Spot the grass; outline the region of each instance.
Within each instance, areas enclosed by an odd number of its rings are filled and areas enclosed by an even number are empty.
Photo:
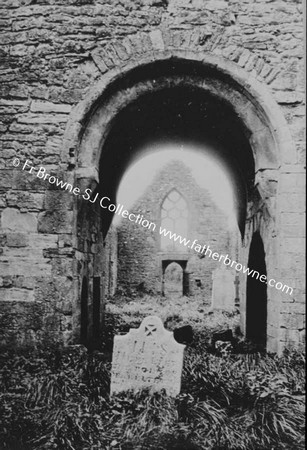
[[[196,341],[186,349],[183,369],[181,394],[175,398],[170,398],[163,392],[151,394],[145,391],[134,393],[128,392],[109,398],[110,370],[110,361],[105,352],[88,353],[80,346],[63,349],[57,348],[37,349],[34,354],[30,349],[21,353],[7,350],[0,355],[0,448],[21,450],[64,449],[87,450],[93,449],[114,450],[269,450],[301,450],[304,446],[304,358],[302,353],[293,351],[285,353],[281,359],[274,355],[246,354],[232,354],[220,357],[207,352],[208,335],[215,329],[236,326],[238,319],[237,314],[229,315],[218,313],[207,315],[208,309],[199,299],[188,303],[186,299],[153,299],[145,297],[128,306],[126,298],[118,299],[108,306],[106,313],[110,342],[112,334],[133,324],[138,325],[144,315],[159,313],[170,329],[182,324],[190,323],[196,331]]]

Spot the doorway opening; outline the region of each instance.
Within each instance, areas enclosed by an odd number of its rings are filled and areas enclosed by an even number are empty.
[[[88,285],[87,278],[83,277],[82,283],[81,294],[81,321],[80,338],[81,344],[86,345],[88,340]]]
[[[259,275],[251,276],[247,276],[246,305],[246,335],[247,339],[254,343],[261,350],[266,350],[267,326],[267,284],[260,281],[260,275],[267,275],[265,259],[265,254],[263,242],[259,232],[257,230],[253,236],[250,248],[248,264],[248,267],[259,273]]]
[[[93,343],[95,347],[98,346],[99,342],[100,334],[100,309],[101,311],[100,305],[101,301],[100,288],[100,277],[94,277],[93,280]]]
[[[164,260],[162,263],[162,296],[189,296],[189,275],[186,269],[187,267],[187,260],[180,261]]]
[[[174,262],[171,262],[167,267],[165,271],[164,278],[164,292],[166,296],[173,296],[171,295],[181,296],[183,292],[183,285],[182,287],[183,279],[183,272],[182,268],[178,263]]]

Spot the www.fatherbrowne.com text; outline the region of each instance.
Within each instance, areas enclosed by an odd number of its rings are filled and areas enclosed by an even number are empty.
[[[77,196],[81,196],[86,201],[93,203],[99,202],[100,207],[129,220],[152,231],[156,231],[157,227],[155,223],[148,220],[142,215],[132,213],[125,209],[123,205],[111,203],[110,197],[105,196],[101,197],[99,193],[93,194],[92,190],[88,188],[83,192],[78,188],[67,182],[59,179],[55,176],[47,172],[46,168],[41,166],[37,168],[27,159],[23,165],[22,170],[26,171],[35,176]],[[188,249],[193,250],[198,253],[209,257],[216,261],[222,262],[225,265],[235,269],[237,271],[257,279],[261,282],[266,284],[290,295],[293,295],[293,288],[277,281],[273,278],[268,279],[266,275],[262,274],[255,270],[245,266],[238,262],[229,258],[228,254],[224,255],[214,252],[208,244],[201,245],[197,239],[191,240],[184,237],[169,230],[159,227],[158,231],[160,236],[169,238],[171,240],[182,245]],[[18,167],[21,162],[19,158],[14,158],[13,163],[13,167]]]

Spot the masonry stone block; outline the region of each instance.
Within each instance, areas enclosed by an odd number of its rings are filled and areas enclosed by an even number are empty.
[[[66,276],[71,277],[76,273],[76,269],[77,263],[74,259],[65,257],[55,257],[53,258],[52,259],[52,272],[53,276],[57,277],[58,276]]]
[[[304,237],[287,237],[282,240],[281,244],[282,250],[288,252],[288,253],[292,253],[299,254],[301,251],[305,246],[306,242]]]
[[[280,174],[280,178],[279,187],[281,193],[285,193],[286,194],[291,193],[302,192],[306,184],[306,180],[305,175],[303,172],[294,173],[288,172],[289,173],[284,173]]]
[[[305,333],[296,329],[292,329],[282,328],[280,331],[280,337],[281,341],[286,343],[288,348],[291,347],[296,347],[300,346],[305,345]]]
[[[3,192],[12,187],[12,171],[8,169],[0,169],[0,192]]]
[[[38,214],[38,229],[39,233],[53,234],[66,233],[70,233],[72,229],[73,212],[71,210],[73,195],[72,193],[55,190],[50,190],[45,192],[44,207],[45,211]]]
[[[22,276],[17,275],[13,277],[12,282],[12,286],[18,288],[23,289],[34,290],[36,282],[36,278],[35,277],[20,275]]]
[[[7,205],[10,207],[19,207],[23,211],[35,211],[43,209],[43,203],[44,195],[40,193],[36,193],[21,191],[12,191],[7,194]]]
[[[19,123],[28,124],[51,124],[66,123],[68,119],[67,115],[63,114],[55,113],[57,114],[44,114],[40,115],[36,114],[31,114],[21,115],[17,118]]]
[[[164,43],[162,34],[160,30],[156,30],[149,33],[150,36],[152,44],[154,49],[159,50],[164,50]]]
[[[286,91],[280,90],[274,92],[274,96],[277,102],[282,105],[285,104],[289,104],[293,105],[298,104],[302,104],[304,100],[303,94],[299,92],[295,91]]]
[[[44,329],[43,319],[45,310],[44,306],[31,301],[17,301],[19,302],[1,301],[0,324],[0,345],[34,345],[41,340],[44,333],[47,334],[49,330]]]
[[[50,275],[51,271],[51,265],[46,261],[42,261],[34,259],[28,258],[20,259],[22,258],[6,258],[0,257],[0,273],[4,276],[13,276],[18,275],[29,276],[44,277]]]
[[[279,206],[282,211],[301,213],[304,212],[305,206],[305,201],[304,196],[299,193],[289,193],[280,197],[280,201]]]
[[[302,330],[304,327],[304,321],[305,323],[304,315],[300,313],[294,313],[290,312],[292,313],[282,313],[281,316],[280,322],[280,326],[289,329]]]
[[[302,303],[293,302],[291,303],[282,303],[281,306],[280,311],[281,313],[290,314],[300,314],[304,315],[305,313],[305,305]]]
[[[281,228],[281,232],[283,236],[290,237],[304,237],[306,231],[304,218],[304,214],[300,213],[281,212],[280,218]]]
[[[29,235],[25,233],[8,233],[7,236],[7,246],[10,247],[27,247],[29,242]]]
[[[0,208],[5,208],[7,205],[5,196],[0,195]]]
[[[222,213],[218,211],[210,199],[208,192],[197,185],[188,168],[178,161],[173,161],[166,166],[156,176],[152,184],[134,206],[133,213],[138,214],[143,214],[145,218],[159,227],[161,210],[165,193],[173,189],[177,190],[188,202],[188,209],[189,225],[186,237],[192,240],[196,238],[200,245],[209,244],[213,252],[218,252],[225,255],[235,253],[236,244],[231,245],[230,233],[225,232],[227,219]],[[143,283],[144,289],[157,294],[161,293],[162,259],[176,259],[172,252],[165,254],[161,248],[160,237],[158,231],[156,233],[144,228],[138,224],[132,223],[123,218],[118,226],[118,255],[117,284],[119,291],[130,292],[137,290],[137,286]],[[177,259],[186,259],[189,276],[189,290],[190,296],[197,293],[203,295],[205,301],[210,303],[212,286],[212,271],[218,267],[220,263],[206,256],[201,259],[194,250],[188,250],[177,255]]]
[[[11,288],[12,289],[7,288],[1,289],[0,287],[0,301],[15,302],[33,302],[34,300],[34,291],[32,290],[23,289]]]
[[[37,101],[33,101],[30,108],[32,112],[51,113],[70,113],[71,109],[71,105],[63,104],[57,104],[49,102]]]
[[[37,229],[39,233],[64,233],[72,231],[73,211],[68,211],[61,210],[57,211],[46,211],[38,214],[38,222]]]
[[[21,213],[18,209],[10,208],[5,208],[2,213],[1,218],[1,224],[2,228],[6,230],[26,232],[37,232],[37,215],[33,213]]]

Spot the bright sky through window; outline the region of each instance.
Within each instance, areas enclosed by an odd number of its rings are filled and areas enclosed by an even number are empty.
[[[207,155],[203,151],[202,153],[195,147],[179,146],[177,147],[173,144],[159,145],[155,145],[146,147],[146,153],[128,168],[121,181],[117,194],[117,202],[123,205],[128,210],[132,208],[135,203],[144,193],[147,187],[152,183],[154,178],[162,168],[173,160],[181,161],[191,170],[191,174],[200,187],[207,190],[216,206],[225,214],[228,219],[229,227],[234,228],[237,222],[234,201],[234,196],[232,182],[227,170],[218,159],[213,157],[212,153]],[[118,224],[121,219],[116,215],[113,220],[113,224]]]
[[[184,237],[187,236],[188,230],[188,206],[186,202],[182,196],[177,190],[174,189],[169,192],[167,196],[164,200],[161,207],[161,227],[171,231]],[[183,251],[185,250],[184,246],[177,241],[170,240],[168,236],[165,237],[161,236],[161,249],[165,251]]]

